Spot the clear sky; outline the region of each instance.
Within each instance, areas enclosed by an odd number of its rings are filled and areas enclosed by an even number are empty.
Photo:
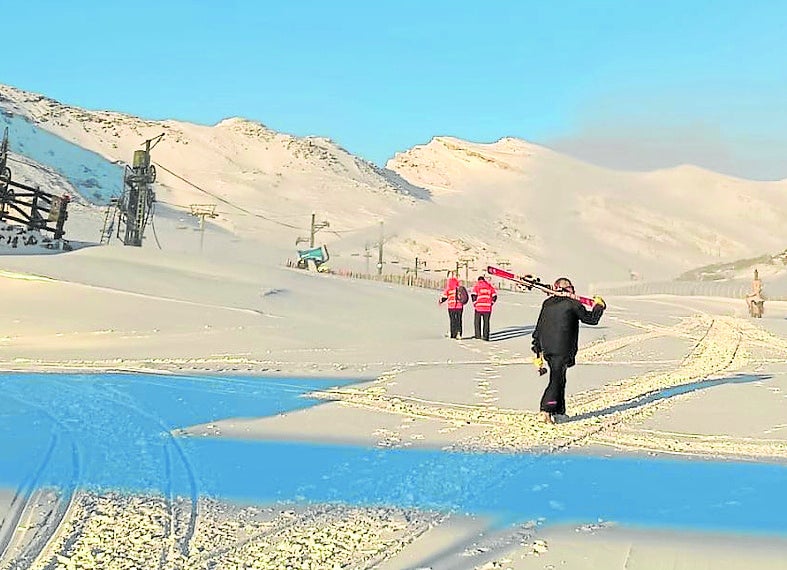
[[[472,0],[308,0],[135,0],[129,3],[111,0],[0,0],[3,48],[0,81],[81,107],[115,110],[153,119],[172,118],[210,124],[230,116],[244,116],[283,132],[328,136],[354,153],[382,165],[395,153],[443,134],[488,143],[506,135],[520,137],[614,167],[649,168],[687,162],[751,178],[786,178],[787,170],[787,2],[779,0],[586,0]]]

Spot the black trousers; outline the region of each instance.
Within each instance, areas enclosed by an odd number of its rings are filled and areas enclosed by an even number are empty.
[[[474,319],[475,331],[475,338],[482,338],[487,341],[489,340],[490,332],[490,322],[491,312],[480,312],[476,311]]]
[[[566,355],[545,355],[545,360],[547,361],[549,369],[549,382],[542,396],[539,410],[548,412],[551,414],[566,414],[565,400],[566,372],[568,368],[574,364],[574,358]]]
[[[463,309],[448,309],[449,316],[450,332],[450,338],[462,338],[462,323]]]

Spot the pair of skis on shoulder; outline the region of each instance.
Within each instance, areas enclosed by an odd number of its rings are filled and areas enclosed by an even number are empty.
[[[539,278],[529,275],[520,276],[504,269],[493,266],[487,266],[487,272],[491,275],[512,281],[530,290],[537,289],[550,295],[561,296],[566,296],[575,299],[588,309],[592,309],[595,304],[594,299],[587,297],[581,296],[564,291],[556,291],[550,285],[541,282]]]

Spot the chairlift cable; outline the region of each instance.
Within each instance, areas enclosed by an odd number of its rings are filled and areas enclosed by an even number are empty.
[[[293,225],[273,219],[261,214],[250,211],[227,200],[199,186],[170,170],[156,161],[154,164],[179,179],[200,191],[223,203],[228,205],[242,212],[288,228],[306,231],[308,228]]]
[[[152,162],[157,166],[196,189],[235,209],[252,216],[257,217],[281,226],[302,231],[309,231],[310,228],[294,225],[271,218],[262,214],[250,211],[203,188],[183,177],[157,162]],[[35,168],[39,170],[45,170],[42,165],[34,162],[30,162],[25,160],[8,156],[8,160]],[[358,232],[369,228],[367,227],[360,227],[356,228],[341,230],[328,230],[327,233],[338,235]],[[188,206],[171,203],[161,200],[156,201],[169,205],[181,208],[188,208]]]

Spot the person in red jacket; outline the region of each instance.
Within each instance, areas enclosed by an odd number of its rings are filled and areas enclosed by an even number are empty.
[[[446,287],[438,304],[447,303],[449,316],[450,334],[451,339],[462,339],[462,318],[464,306],[468,301],[468,294],[466,289],[455,276],[451,276],[448,280]]]
[[[489,341],[490,331],[490,322],[492,307],[497,299],[497,292],[493,285],[485,280],[485,276],[479,276],[477,281],[471,293],[471,297],[475,310],[475,316],[474,320],[475,330],[475,334],[474,338]]]

